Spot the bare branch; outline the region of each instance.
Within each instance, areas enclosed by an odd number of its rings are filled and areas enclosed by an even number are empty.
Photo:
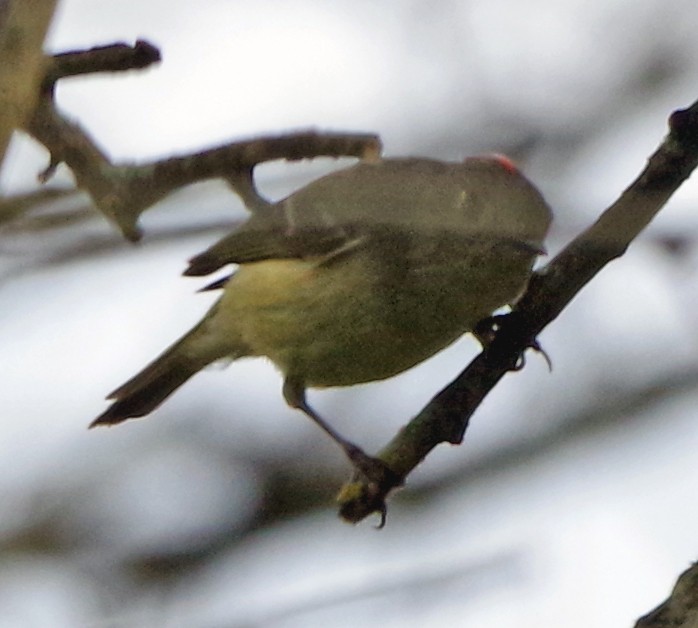
[[[137,40],[134,46],[120,43],[97,47],[87,50],[73,51],[57,54],[47,59],[47,66],[43,82],[44,89],[50,89],[56,81],[62,78],[92,73],[128,71],[134,69],[143,69],[161,60],[159,50],[152,44],[144,40]]]
[[[632,241],[652,219],[698,164],[698,102],[687,109],[674,112],[669,120],[670,132],[637,179],[593,225],[574,240],[541,271],[533,276],[527,291],[512,313],[499,322],[495,337],[458,377],[444,389],[376,455],[393,473],[375,478],[356,473],[340,492],[338,499],[341,517],[351,522],[357,522],[374,512],[386,513],[385,499],[437,444],[444,442],[457,444],[461,442],[471,416],[482,401],[507,371],[518,370],[521,357],[527,348],[536,346],[535,338],[607,263],[623,254]]]
[[[232,143],[198,152],[140,164],[114,165],[82,127],[69,121],[57,110],[53,97],[53,85],[59,78],[93,72],[120,71],[146,67],[160,59],[159,52],[152,44],[139,40],[134,47],[118,44],[53,56],[44,79],[42,96],[25,128],[51,153],[51,163],[40,178],[45,181],[50,177],[58,164],[64,162],[71,168],[79,186],[87,191],[98,209],[119,228],[127,240],[136,241],[142,236],[137,220],[144,211],[176,189],[201,180],[219,178],[226,179],[252,211],[267,204],[255,188],[252,173],[257,164],[278,159],[297,160],[322,156],[350,156],[370,158],[380,155],[381,145],[379,138],[374,134],[322,133],[310,131],[278,136],[263,137]]]

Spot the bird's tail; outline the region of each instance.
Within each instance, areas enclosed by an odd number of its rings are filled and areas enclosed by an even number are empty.
[[[100,425],[113,425],[124,421],[129,418],[141,417],[148,414],[156,408],[171,394],[197,372],[209,364],[223,357],[240,357],[242,352],[229,351],[207,337],[206,320],[204,320],[131,379],[109,394],[107,398],[114,400],[111,406],[90,424],[90,428]]]

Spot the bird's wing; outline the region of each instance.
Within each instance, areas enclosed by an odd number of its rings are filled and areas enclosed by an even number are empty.
[[[239,264],[272,259],[294,259],[331,255],[337,250],[341,250],[353,238],[347,229],[332,225],[313,224],[302,226],[293,226],[286,220],[281,207],[272,207],[267,215],[255,214],[238,229],[220,240],[205,251],[191,259],[184,275],[197,276],[207,275],[229,264]]]
[[[348,254],[376,243],[375,248],[406,262],[412,257],[419,263],[432,263],[440,257],[448,261],[449,255],[472,257],[471,245],[477,249],[486,243],[486,250],[515,246],[534,254],[539,250],[549,222],[549,209],[537,191],[518,173],[512,172],[495,159],[473,159],[456,165],[421,159],[400,159],[358,164],[316,180],[276,204],[256,210],[240,228],[192,259],[185,274],[197,276],[210,274],[228,264],[239,264],[271,259],[314,258],[333,260],[345,259]]]

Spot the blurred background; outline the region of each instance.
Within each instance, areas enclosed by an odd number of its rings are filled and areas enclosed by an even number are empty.
[[[0,628],[148,627],[201,628],[345,626],[626,627],[666,597],[676,577],[698,553],[695,451],[698,447],[698,181],[690,179],[625,256],[604,270],[540,337],[555,369],[532,353],[524,370],[506,377],[474,416],[462,447],[439,446],[393,498],[386,529],[342,524],[336,517],[332,499],[349,471],[339,452],[306,418],[284,406],[279,375],[263,360],[244,361],[197,375],[151,417],[89,432],[86,425],[105,408],[104,397],[198,320],[216,295],[195,293],[205,282],[180,276],[186,261],[229,230],[245,212],[222,182],[207,182],[181,190],[146,213],[142,243],[129,245],[74,187],[69,171],[63,166],[48,187],[57,194],[0,227]],[[698,99],[698,7],[694,0],[543,0],[271,1],[201,0],[62,0],[45,47],[53,52],[145,38],[160,46],[164,61],[146,71],[66,80],[59,83],[58,104],[118,162],[164,157],[250,137],[302,129],[378,132],[390,156],[423,155],[450,161],[483,152],[509,153],[538,185],[557,213],[548,248],[552,255],[599,214],[632,181],[665,134],[667,116]],[[423,365],[386,382],[309,394],[311,401],[338,429],[370,451],[376,451],[478,352],[477,344],[467,337]],[[17,134],[0,177],[3,195],[32,193],[49,157],[42,147]],[[261,189],[275,199],[351,159],[269,164],[257,169]]]

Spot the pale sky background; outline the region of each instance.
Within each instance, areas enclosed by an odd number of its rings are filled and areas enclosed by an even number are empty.
[[[462,447],[439,447],[413,474],[406,489],[393,498],[386,529],[341,524],[332,509],[332,493],[348,472],[338,452],[309,421],[284,406],[279,375],[261,359],[209,370],[192,380],[152,417],[107,430],[84,429],[105,407],[103,397],[199,319],[214,297],[194,293],[204,282],[180,277],[185,261],[225,232],[225,223],[242,216],[240,203],[217,181],[181,190],[144,216],[145,240],[137,247],[124,243],[102,217],[52,230],[4,229],[0,234],[0,376],[0,627],[127,627],[492,626],[626,627],[665,598],[677,576],[698,555],[696,485],[698,349],[698,186],[694,176],[629,252],[592,282],[540,339],[555,364],[552,374],[535,354],[522,372],[508,375],[474,416]],[[556,225],[547,247],[552,254],[627,187],[666,132],[667,116],[698,99],[698,7],[693,0],[384,1],[257,1],[63,0],[46,48],[58,51],[144,38],[160,46],[164,62],[140,73],[75,79],[60,85],[57,102],[118,161],[139,161],[265,134],[309,128],[380,133],[388,155],[424,155],[451,161],[479,152],[513,152],[556,210]],[[477,353],[476,343],[466,338],[422,366],[384,383],[310,394],[310,399],[340,430],[372,451],[379,448]],[[47,155],[25,138],[18,138],[0,176],[3,193],[32,190]],[[320,160],[312,164],[270,164],[259,169],[262,188],[276,199],[325,170],[350,163]],[[663,237],[682,237],[688,245],[681,255],[660,246]],[[70,173],[63,167],[51,185],[70,185]]]

